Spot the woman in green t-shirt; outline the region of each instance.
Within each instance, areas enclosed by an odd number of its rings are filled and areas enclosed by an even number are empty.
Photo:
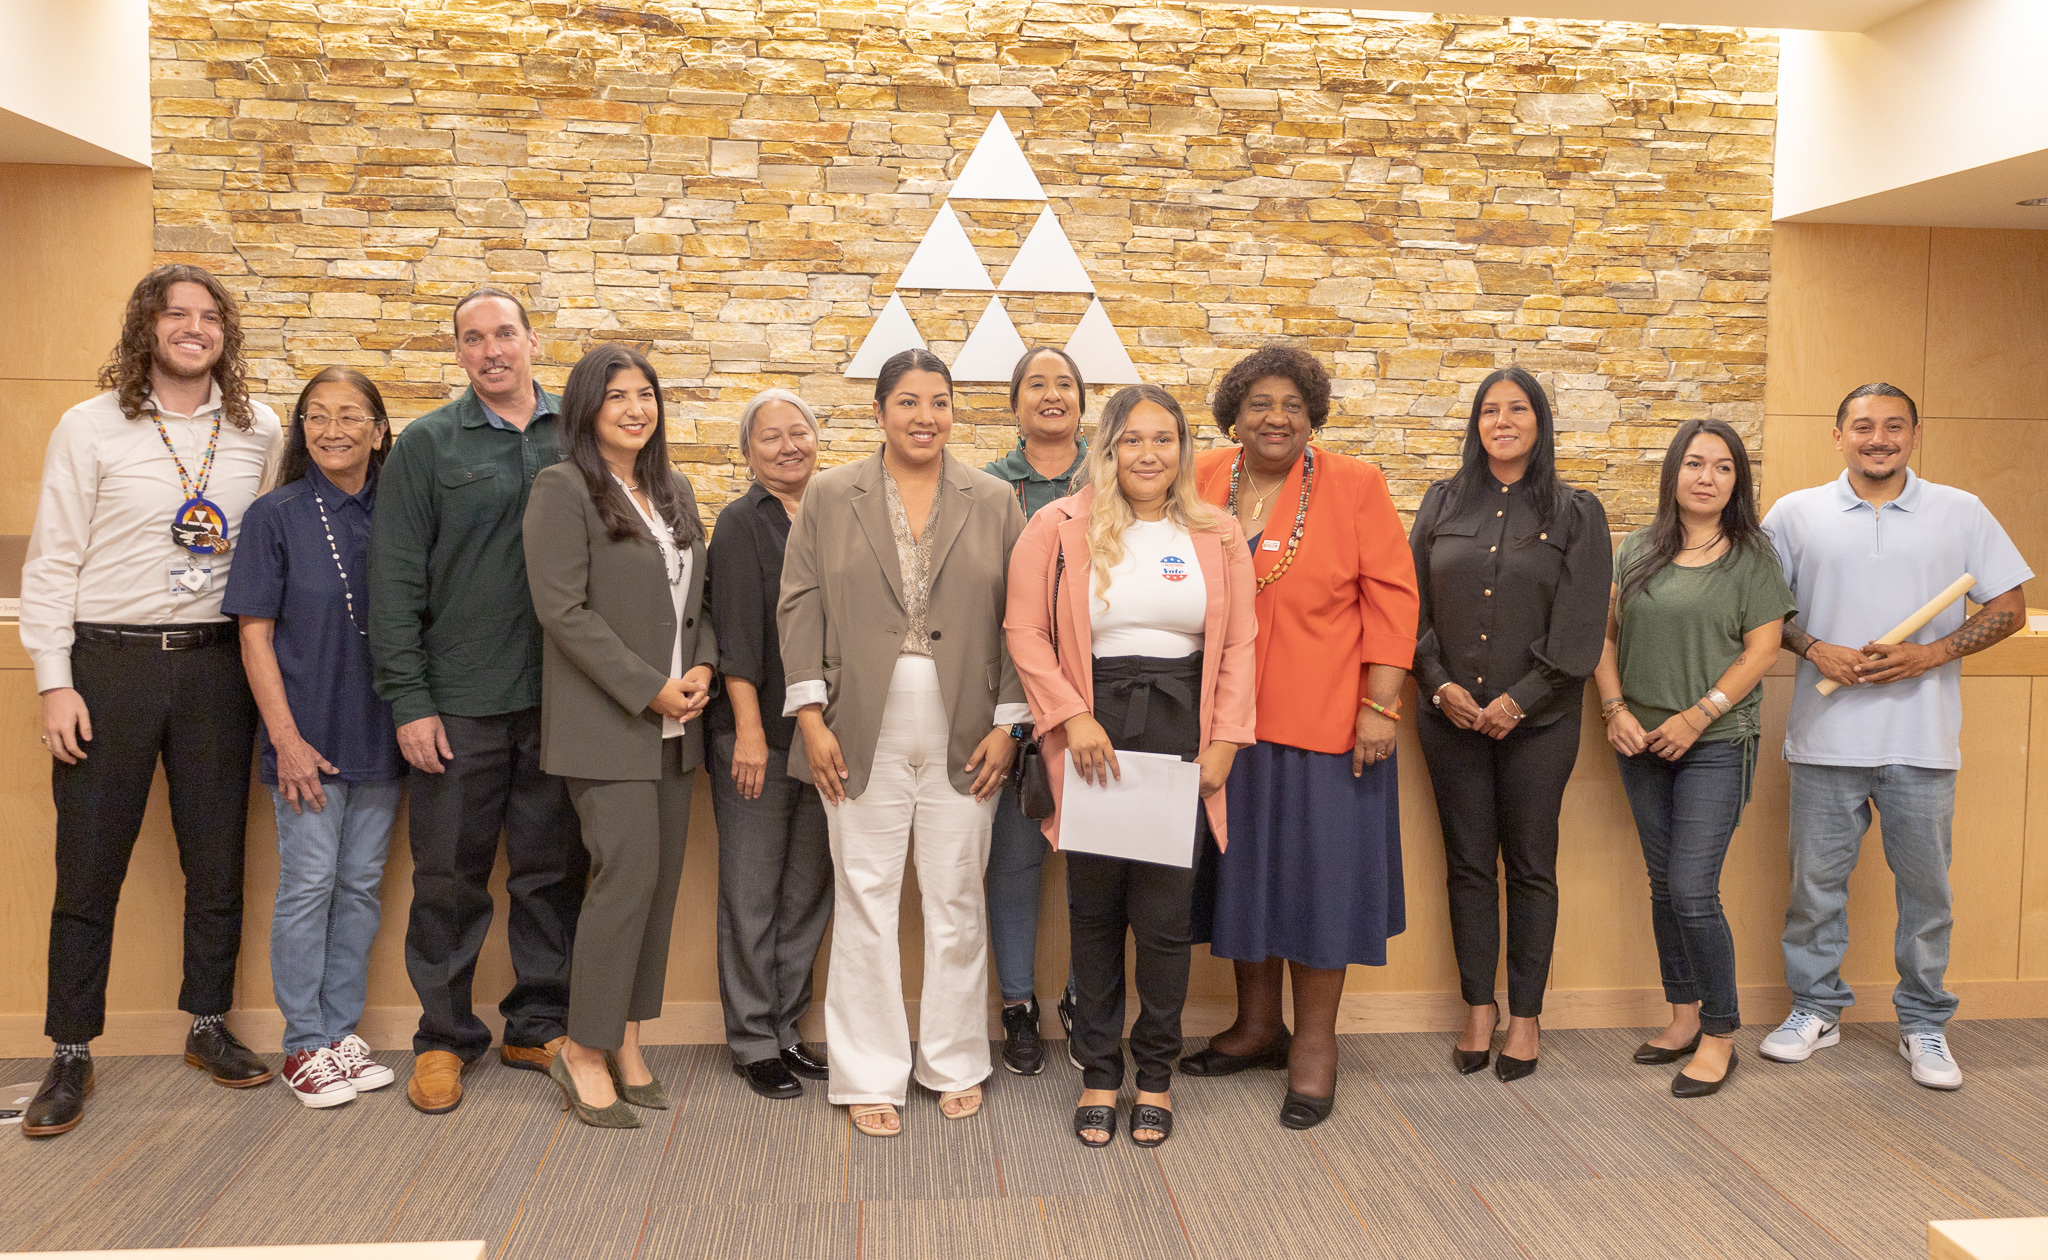
[[[1758,684],[1778,653],[1783,618],[1796,609],[1775,553],[1759,524],[1748,457],[1739,435],[1723,421],[1694,419],[1680,426],[1663,459],[1656,520],[1624,540],[1616,556],[1614,591],[1597,678],[1609,742],[1615,749],[1649,872],[1653,925],[1671,1023],[1634,1054],[1638,1063],[1664,1064],[1692,1054],[1692,1063],[1672,1080],[1673,1095],[1690,1098],[1715,1093],[1736,1064],[1732,1036],[1739,1024],[1733,941],[1718,893],[1721,868],[1748,794],[1760,725]]]

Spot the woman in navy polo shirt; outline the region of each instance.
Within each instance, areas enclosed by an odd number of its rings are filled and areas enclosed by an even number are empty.
[[[270,940],[275,999],[285,1018],[285,1079],[301,1104],[331,1107],[393,1082],[393,1069],[374,1060],[355,1030],[365,1005],[369,951],[380,921],[379,890],[404,767],[395,738],[391,708],[372,689],[364,579],[378,468],[392,443],[384,401],[373,383],[354,369],[330,366],[313,377],[299,397],[286,437],[278,488],[255,501],[244,520],[223,610],[239,617],[244,666],[262,717],[260,778],[272,788],[281,872]]]

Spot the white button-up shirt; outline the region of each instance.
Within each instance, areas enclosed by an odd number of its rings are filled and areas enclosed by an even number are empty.
[[[225,621],[220,607],[233,554],[198,557],[172,539],[172,519],[188,497],[172,456],[147,413],[132,420],[122,413],[115,393],[106,391],[66,411],[48,442],[37,510],[22,574],[20,636],[34,666],[38,691],[72,686],[71,655],[75,622],[154,625]],[[266,405],[255,403],[255,423],[247,432],[222,418],[214,462],[203,495],[225,512],[229,539],[234,541],[247,508],[272,480],[282,447],[280,419]],[[216,383],[206,403],[191,417],[157,408],[165,431],[189,475],[197,477],[222,399]],[[193,561],[210,570],[210,580],[201,591],[172,590],[172,572]]]
[[[1908,470],[1901,494],[1879,509],[1857,497],[1845,472],[1833,483],[1793,492],[1778,500],[1764,521],[1799,607],[1796,624],[1825,643],[1856,649],[1888,632],[1966,572],[1977,578],[1969,599],[1983,603],[2020,585],[2034,575],[2001,526],[1977,497],[1959,489],[1926,481]],[[1814,664],[1799,663],[1783,754],[1787,762],[1856,767],[1900,765],[1955,770],[1960,767],[1961,664],[1953,660],[1910,680],[1844,687],[1823,698],[1814,688],[1822,678]],[[1960,600],[1910,638],[1915,643],[1932,643],[1952,633],[1966,620]]]

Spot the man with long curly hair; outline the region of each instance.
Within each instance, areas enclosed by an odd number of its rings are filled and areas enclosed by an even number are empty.
[[[42,698],[42,742],[53,758],[56,882],[49,943],[46,1033],[56,1044],[52,1065],[23,1120],[27,1137],[50,1137],[76,1128],[94,1081],[88,1043],[102,1031],[116,904],[161,758],[185,886],[182,1010],[195,1016],[184,1059],[232,1089],[265,1084],[273,1072],[227,1030],[241,930],[248,779],[257,713],[243,674],[236,629],[220,608],[240,518],[273,476],[282,431],[276,414],[250,398],[243,383],[242,336],[235,302],[217,279],[197,266],[174,264],[150,271],[130,295],[118,344],[100,375],[102,393],[66,411],[49,441],[38,506],[23,573],[20,628]]]

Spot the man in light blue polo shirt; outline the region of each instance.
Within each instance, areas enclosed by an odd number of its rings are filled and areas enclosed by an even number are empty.
[[[1956,1089],[1963,1080],[1943,1034],[1959,1000],[1943,986],[1952,920],[1948,872],[1961,717],[1961,657],[1987,648],[2017,630],[2026,620],[2021,584],[2033,574],[1996,520],[1973,494],[1918,478],[1906,465],[1921,436],[1916,406],[1902,390],[1875,382],[1853,390],[1839,407],[1834,436],[1847,468],[1837,481],[1783,496],[1764,519],[1800,608],[1783,641],[1801,657],[1783,753],[1791,771],[1791,895],[1782,947],[1795,1010],[1759,1047],[1765,1058],[1796,1063],[1839,1041],[1839,1013],[1855,999],[1838,971],[1847,945],[1847,887],[1875,806],[1897,895],[1895,1007],[1901,1031],[1899,1049],[1917,1083],[1933,1088]],[[1967,572],[1977,579],[1969,598],[1982,606],[1968,618],[1960,600],[1900,645],[1874,642]],[[1824,677],[1843,685],[1829,697],[1815,690]]]

